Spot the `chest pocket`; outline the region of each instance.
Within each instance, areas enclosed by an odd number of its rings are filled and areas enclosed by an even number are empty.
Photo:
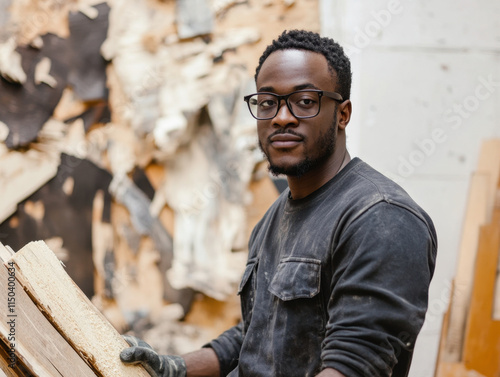
[[[253,260],[248,261],[244,272],[238,289],[238,295],[241,295],[244,289],[247,284],[252,285],[252,288],[254,288],[252,284],[248,282],[250,281],[248,280],[254,280],[252,279],[251,279],[257,264],[257,260],[253,258]]]
[[[240,299],[242,315],[242,319],[244,324],[243,332],[245,333],[251,318],[255,301],[255,279],[257,264],[257,259],[253,259],[248,262],[238,289],[238,295],[240,295]]]
[[[317,295],[320,290],[321,261],[316,259],[295,257],[289,257],[280,261],[275,274],[269,286],[268,290],[277,297],[283,301],[288,301],[301,298],[311,298]]]

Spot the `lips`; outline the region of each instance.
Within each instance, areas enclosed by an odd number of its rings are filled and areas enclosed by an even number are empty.
[[[270,137],[269,140],[271,144],[274,148],[291,148],[296,146],[301,142],[303,141],[303,138],[297,135],[289,133],[279,133],[281,134],[276,134]]]

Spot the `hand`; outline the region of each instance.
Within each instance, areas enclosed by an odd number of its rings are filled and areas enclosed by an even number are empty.
[[[153,377],[186,377],[187,373],[187,368],[184,360],[181,356],[164,355],[160,355],[147,343],[140,339],[133,336],[124,335],[123,337],[131,347],[124,349],[120,354],[121,361],[127,364],[141,364],[148,372]]]

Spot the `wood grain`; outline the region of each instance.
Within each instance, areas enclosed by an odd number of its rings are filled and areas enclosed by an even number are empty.
[[[11,259],[16,264],[16,278],[29,293],[32,299],[47,318],[65,339],[98,375],[105,377],[150,376],[142,368],[135,366],[127,366],[120,361],[119,354],[128,345],[120,335],[94,306],[68,275],[64,270],[61,263],[43,241],[36,241],[28,244],[15,254]]]

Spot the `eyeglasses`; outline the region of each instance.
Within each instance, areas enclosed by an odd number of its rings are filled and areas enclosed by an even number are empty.
[[[321,98],[324,96],[340,102],[344,101],[342,97],[339,93],[317,90],[300,90],[284,95],[278,95],[274,93],[266,92],[261,92],[245,96],[243,101],[247,102],[251,115],[258,120],[268,120],[274,118],[278,113],[281,106],[281,100],[284,100],[288,108],[294,117],[301,119],[316,117],[320,113]]]

